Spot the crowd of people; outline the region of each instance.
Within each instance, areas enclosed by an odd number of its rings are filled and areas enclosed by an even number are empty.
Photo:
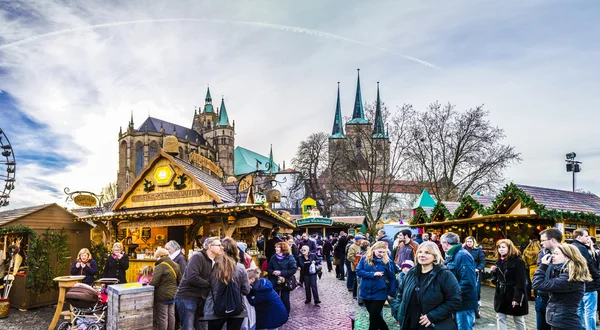
[[[413,234],[410,230],[402,230],[392,239],[381,229],[373,239],[367,234],[348,235],[344,232],[324,238],[316,235],[283,236],[274,231],[266,241],[261,235],[257,246],[267,257],[259,268],[246,252],[247,245],[231,238],[207,237],[188,261],[177,241],[171,241],[155,251],[155,267],[145,267],[140,273],[138,282],[154,286],[154,329],[162,329],[248,329],[276,329],[286,323],[291,313],[290,292],[304,286],[305,304],[321,305],[318,284],[326,264],[328,272],[335,272],[337,279],[343,281],[357,303],[365,307],[369,315],[369,330],[388,329],[382,307],[388,302],[397,327],[402,330],[431,329],[471,329],[480,316],[481,285],[486,263],[485,255],[474,237],[470,236],[461,241],[457,234],[448,232],[439,237],[432,233]],[[600,282],[600,251],[584,229],[574,230],[572,244],[563,243],[563,236],[560,230],[552,228],[530,237],[529,241],[518,249],[510,239],[501,239],[496,242],[495,262],[490,269],[495,290],[493,305],[498,330],[505,330],[508,322],[514,322],[516,329],[527,329],[525,317],[529,312],[528,300],[535,299],[536,326],[538,330],[582,329],[595,330]],[[124,283],[128,260],[121,243],[115,243],[106,263],[103,276],[119,278]],[[91,285],[98,268],[88,249],[81,249],[71,271],[72,275],[85,275],[83,282]]]

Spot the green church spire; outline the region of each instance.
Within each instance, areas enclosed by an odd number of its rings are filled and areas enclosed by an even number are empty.
[[[333,126],[331,138],[336,139],[345,138],[346,136],[344,135],[342,121],[341,109],[340,94],[340,90],[339,83],[338,81],[337,100],[336,109]]]
[[[388,137],[389,136],[385,133],[382,113],[379,87],[379,82],[377,82],[377,101],[376,106],[375,123],[374,127],[373,136],[371,136],[375,139],[387,139]]]
[[[228,116],[224,102],[224,98],[222,98],[222,101],[220,107],[219,115],[218,126],[229,126],[229,123]]]
[[[270,145],[269,162],[269,169],[270,175],[274,175],[272,174],[274,173],[276,164],[274,162],[273,157],[272,144]]]
[[[212,113],[214,112],[212,104],[212,98],[211,96],[209,87],[207,85],[207,90],[206,94],[205,101],[204,113]]]
[[[362,98],[361,94],[360,79],[360,69],[357,69],[358,72],[357,85],[355,100],[355,102],[352,119],[347,123],[349,124],[368,124],[368,121],[365,119]]]

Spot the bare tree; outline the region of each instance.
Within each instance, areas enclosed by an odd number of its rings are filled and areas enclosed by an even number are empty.
[[[106,203],[111,202],[115,200],[117,196],[117,183],[115,182],[111,182],[101,190],[101,195],[104,195],[103,201]]]
[[[292,161],[292,167],[300,173],[296,177],[295,183],[292,191],[304,190],[306,195],[314,198],[317,202],[317,206],[321,214],[326,217],[331,216],[333,207],[337,202],[336,195],[330,180],[323,180],[323,178],[331,175],[331,166],[328,155],[329,150],[328,137],[326,133],[321,132],[311,134],[308,138],[300,143],[295,157]]]
[[[521,161],[520,154],[516,152],[513,146],[502,144],[501,140],[505,137],[504,130],[497,127],[492,126],[487,118],[489,113],[481,106],[464,111],[458,111],[452,103],[443,106],[436,102],[430,105],[425,112],[417,113],[417,119],[411,127],[411,134],[418,143],[411,144],[408,155],[411,164],[410,168],[412,177],[419,181],[435,183],[431,191],[439,201],[459,200],[465,195],[481,191],[491,191],[504,181],[503,171],[510,165]]]

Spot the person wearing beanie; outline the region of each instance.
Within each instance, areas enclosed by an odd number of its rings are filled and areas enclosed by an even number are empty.
[[[414,262],[410,260],[404,260],[401,265],[401,272],[397,275],[398,290],[402,290],[402,285],[405,277],[409,270],[414,267]],[[401,292],[397,292],[393,299],[389,301],[389,306],[390,304],[392,314],[398,322],[398,318],[397,316],[400,305],[399,293],[401,297]]]

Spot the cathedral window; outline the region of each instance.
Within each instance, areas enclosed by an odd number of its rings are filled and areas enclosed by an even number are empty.
[[[159,149],[158,144],[156,141],[151,141],[149,145],[149,160],[153,159],[156,155],[157,154]]]
[[[140,140],[135,145],[136,162],[135,165],[136,171],[135,173],[136,177],[138,176],[141,171],[144,167],[144,151],[143,144]]]
[[[225,145],[227,144],[227,141],[225,137],[222,137],[221,142],[224,146]]]

